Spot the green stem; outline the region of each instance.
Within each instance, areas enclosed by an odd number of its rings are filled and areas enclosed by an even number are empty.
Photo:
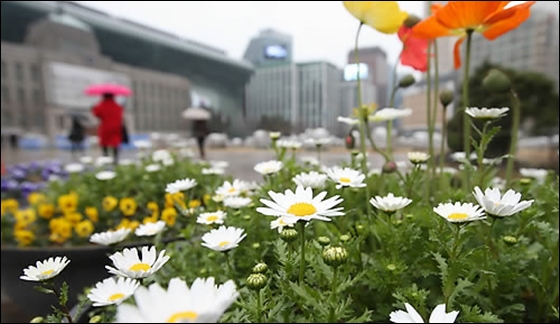
[[[457,251],[459,244],[460,230],[461,228],[460,227],[461,225],[454,224],[456,228],[456,232],[455,233],[453,247],[450,255],[450,259],[453,261],[455,261],[457,257],[458,251]]]
[[[446,106],[443,106],[442,115],[442,136],[440,146],[439,167],[440,186],[440,190],[443,190],[445,181],[443,170],[444,169],[445,151],[446,136],[447,131],[446,122]]]
[[[222,253],[224,254],[226,261],[227,273],[227,277],[233,279],[234,277],[233,267],[232,266],[230,261],[231,261],[229,257],[229,252],[231,251],[226,251]]]
[[[316,149],[317,147],[317,158],[320,166],[321,162],[321,148],[322,150],[321,146],[317,146]]]
[[[361,161],[361,165],[363,174],[367,177],[368,176],[366,143],[365,140],[366,139],[365,130],[367,126],[367,114],[363,113],[363,109],[367,109],[363,107],[361,88],[361,80],[360,76],[359,69],[357,69],[357,84],[358,108],[360,120],[359,122],[360,142],[360,150],[362,154],[363,158]],[[355,46],[354,51],[356,64],[360,64],[358,51],[358,44],[359,36],[363,23],[361,21],[356,34],[355,41]],[[370,195],[369,186],[366,185],[365,189],[366,197],[366,201],[369,200]],[[366,203],[367,209],[367,216],[371,215],[371,205]]]
[[[471,136],[471,131],[470,127],[471,119],[469,115],[465,113],[466,108],[470,107],[469,94],[469,75],[470,63],[471,51],[472,35],[475,30],[467,29],[466,49],[464,71],[463,83],[462,88],[462,95],[463,109],[460,113],[462,114],[463,120],[463,143],[465,155],[468,159],[470,155],[471,149],[471,144],[470,140]],[[470,190],[470,180],[468,174],[471,168],[465,168],[464,173],[463,190]]]
[[[299,279],[299,283],[302,284],[304,279],[306,265],[305,264],[305,222],[301,220],[298,224],[300,228],[301,249],[300,256],[300,268]]]
[[[393,87],[389,103],[389,108],[395,108],[395,97],[398,90],[397,70],[403,51],[401,51],[397,60],[393,68]],[[392,160],[394,159],[392,152],[392,132],[393,120],[387,121],[386,144],[386,149],[388,157]],[[404,46],[403,49],[404,51]]]
[[[257,294],[257,323],[264,323],[262,319],[262,300],[261,293],[262,289],[259,289],[256,294]]]
[[[430,145],[429,150],[429,154],[432,158],[434,156],[433,135],[435,131],[435,125],[437,114],[439,89],[439,77],[438,54],[438,50],[437,41],[435,40],[433,41],[434,55],[434,99],[432,111],[432,119],[428,121],[429,123],[429,127],[432,131],[428,133],[432,136],[429,140]],[[431,173],[431,179],[435,178],[435,160],[431,158],[428,162],[428,168]],[[442,128],[445,126],[442,122]],[[445,120],[442,121],[445,122]]]
[[[516,92],[512,89],[510,92],[511,107],[513,112],[513,123],[511,131],[511,142],[509,156],[506,169],[506,187],[510,187],[511,180],[514,164],[517,147],[518,137],[518,132],[520,121],[520,101],[518,96]]]
[[[429,146],[428,150],[431,157],[433,157],[433,129],[431,128],[431,124],[432,116],[431,118],[432,110],[432,106],[431,102],[432,96],[431,87],[432,83],[431,74],[431,55],[432,47],[430,41],[427,51],[427,57],[426,86],[426,106],[428,133],[428,146]],[[428,167],[427,176],[427,180],[424,187],[424,201],[430,201],[431,178],[430,180],[431,173]]]
[[[334,323],[336,322],[335,315],[335,309],[336,297],[337,285],[338,267],[334,267],[333,270],[333,276],[331,284],[330,307],[331,307],[329,315],[328,323]]]
[[[51,281],[50,284],[52,290],[59,304],[64,315],[68,322],[69,323],[73,323],[73,320],[70,314],[70,312],[66,305],[66,303],[62,303],[60,299],[60,295],[54,283],[54,281]]]
[[[378,153],[384,157],[385,161],[386,162],[387,162],[391,161],[389,155],[388,157],[387,153],[382,150],[379,149],[375,143],[371,135],[371,131],[367,122],[366,125],[366,134],[372,148],[376,153]]]

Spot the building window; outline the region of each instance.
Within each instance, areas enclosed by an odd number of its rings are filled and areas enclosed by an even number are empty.
[[[18,82],[23,82],[24,80],[24,73],[22,63],[19,63],[19,62],[15,64],[16,74],[16,78]]]
[[[37,64],[33,64],[31,67],[31,77],[33,82],[38,83],[40,82],[41,74],[40,70]]]
[[[8,73],[7,69],[7,65],[6,62],[2,61],[1,62],[1,78],[3,79],[7,78]]]
[[[25,106],[25,92],[23,88],[18,88],[17,92],[18,102],[20,105],[21,106]]]
[[[10,102],[10,95],[8,86],[2,85],[1,90],[1,94],[2,102],[9,104]]]

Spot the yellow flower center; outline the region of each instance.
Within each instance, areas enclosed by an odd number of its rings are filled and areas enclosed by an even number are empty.
[[[121,293],[116,293],[112,295],[108,298],[108,301],[116,301],[122,299],[125,295]]]
[[[40,274],[44,276],[52,274],[54,271],[55,270],[52,269],[44,271]]]
[[[283,220],[283,218],[280,218],[279,220],[279,224],[282,225],[286,225],[286,224]]]
[[[316,209],[312,204],[306,203],[296,203],[291,206],[287,211],[290,214],[292,214],[296,216],[303,217],[314,214],[317,210]]]
[[[223,247],[231,243],[228,241],[223,241],[218,244],[220,247]]]
[[[147,271],[151,269],[151,267],[149,264],[145,263],[137,263],[133,265],[129,268],[129,270],[134,271]]]
[[[233,187],[229,189],[228,192],[231,193],[236,192],[236,189]]]
[[[212,216],[208,216],[206,219],[207,221],[212,222],[218,220],[218,216],[214,215],[210,215]]]
[[[169,317],[166,321],[168,323],[176,323],[188,321],[193,321],[197,319],[198,315],[196,312],[191,311],[187,311],[185,312],[179,312],[175,313]]]
[[[448,219],[453,220],[463,220],[467,218],[469,216],[465,213],[453,213],[448,216]]]
[[[339,181],[342,183],[350,183],[351,181],[351,179],[350,178],[342,177],[338,179],[340,180]]]

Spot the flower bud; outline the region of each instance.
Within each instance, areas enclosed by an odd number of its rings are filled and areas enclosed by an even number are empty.
[[[205,275],[207,273],[207,269],[203,268],[199,270],[199,274],[201,275]]]
[[[360,225],[356,225],[356,231],[359,235],[360,234],[364,233],[365,229],[365,227],[363,225],[359,224]]]
[[[323,259],[326,264],[333,267],[337,267],[346,262],[348,258],[348,254],[347,250],[343,247],[329,247],[324,250],[322,254]]]
[[[94,316],[90,318],[89,323],[100,323],[102,321],[102,317],[99,315],[94,315]]]
[[[414,84],[415,82],[415,81],[414,77],[410,74],[409,74],[407,75],[406,75],[402,78],[400,80],[398,84],[398,87],[401,88],[406,88]]]
[[[503,236],[502,239],[506,244],[511,245],[515,245],[518,241],[516,237],[507,235],[509,236]]]
[[[321,236],[317,238],[318,243],[322,246],[324,247],[329,245],[331,242],[330,238],[329,238],[325,236]]]
[[[409,28],[412,28],[422,20],[417,16],[413,14],[409,14],[408,16],[402,24]]]
[[[244,215],[243,218],[245,220],[250,220],[251,218],[251,216],[249,215]]]
[[[269,133],[270,139],[274,141],[279,139],[281,135],[281,133],[279,132],[271,132]]]
[[[501,93],[508,92],[511,88],[511,81],[509,77],[503,72],[497,69],[491,69],[483,80],[482,83],[484,89],[491,92],[497,93]]]
[[[263,262],[259,262],[252,268],[252,272],[255,273],[263,273],[267,271],[268,270],[268,266],[264,263]]]
[[[255,249],[259,249],[260,247],[260,243],[256,242],[252,244],[252,248]]]
[[[397,166],[395,162],[393,161],[389,161],[385,163],[382,168],[383,173],[391,173],[397,170]]]
[[[280,234],[280,238],[283,240],[288,243],[292,242],[296,240],[298,236],[298,234],[297,230],[290,228],[284,228]]]
[[[260,273],[253,273],[247,277],[246,283],[248,288],[254,290],[259,290],[266,286],[267,281],[267,277],[264,274]]]
[[[445,109],[454,99],[454,92],[450,90],[444,90],[440,92],[439,97],[440,102]]]
[[[40,316],[36,316],[38,317],[34,317],[30,322],[31,323],[42,323],[44,322],[44,318]]]
[[[403,221],[400,219],[393,219],[392,224],[393,222],[393,225],[397,226],[401,225]]]
[[[340,236],[340,241],[342,242],[346,242],[350,240],[351,238],[351,236],[349,235],[345,234]]]
[[[391,271],[391,272],[396,270],[398,268],[393,264],[389,264],[386,266],[386,270]]]
[[[532,180],[531,178],[521,178],[519,181],[521,185],[527,185],[531,184]]]

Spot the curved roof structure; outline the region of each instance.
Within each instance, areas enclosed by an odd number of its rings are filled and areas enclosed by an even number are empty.
[[[63,12],[59,12],[61,13],[52,13],[48,15],[48,19],[51,21],[64,25],[85,31],[91,33],[92,31],[91,27],[82,21],[70,15]]]

